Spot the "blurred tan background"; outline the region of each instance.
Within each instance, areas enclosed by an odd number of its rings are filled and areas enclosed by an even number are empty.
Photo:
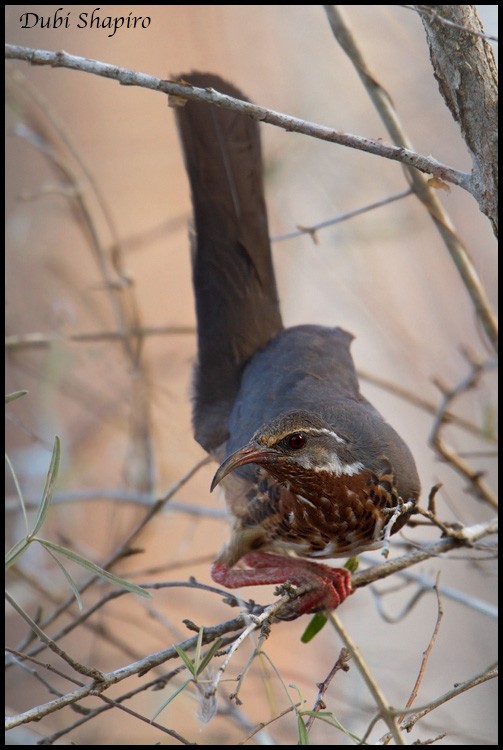
[[[29,395],[8,407],[7,446],[25,496],[40,499],[54,435],[61,435],[63,457],[57,491],[67,501],[55,504],[43,534],[103,563],[146,510],[125,500],[127,492],[148,491],[159,498],[204,455],[192,437],[190,418],[190,376],[195,346],[193,300],[188,246],[189,194],[172,114],[163,95],[79,72],[7,62],[7,335],[19,337],[36,333],[55,337],[50,347],[8,347],[7,392],[27,387]],[[358,368],[404,387],[437,405],[441,398],[433,377],[453,386],[469,372],[462,346],[483,359],[491,355],[467,294],[431,220],[414,196],[319,232],[316,246],[308,236],[273,244],[285,324],[312,322],[341,326],[355,333],[353,352]],[[76,29],[78,12],[92,12],[96,6],[65,6],[73,21],[71,29],[21,29],[20,16],[27,11],[49,17],[61,6],[6,6],[7,42],[75,54],[165,78],[196,69],[225,75],[260,105],[361,136],[389,140],[353,68],[333,38],[322,6],[101,6],[100,15],[149,15],[149,29],[121,29],[110,39],[106,29]],[[271,236],[347,212],[406,189],[404,173],[397,163],[262,125]],[[342,6],[372,70],[391,95],[415,150],[469,172],[470,158],[433,79],[423,28],[416,14],[400,6]],[[188,636],[183,617],[207,626],[236,615],[217,596],[184,588],[156,592],[150,604],[127,596],[101,610],[93,621],[101,633],[82,627],[62,644],[83,662],[111,670]],[[436,598],[429,593],[396,625],[381,619],[369,588],[348,601],[339,613],[393,706],[405,705],[436,619]],[[225,520],[167,507],[136,543],[145,552],[119,565],[118,572],[137,581],[196,578],[209,583],[209,564],[227,537]],[[445,597],[443,623],[417,699],[420,706],[488,667],[496,658],[494,619]],[[202,725],[189,690],[178,696],[158,720],[198,744],[237,744],[258,724],[290,705],[276,675],[265,660],[254,664],[242,688],[243,706]],[[433,483],[444,483],[437,502],[440,517],[469,524],[490,519],[493,511],[466,493],[466,483],[436,458],[427,444],[432,416],[376,386],[362,382],[362,390],[406,440],[415,455],[426,497]],[[311,708],[319,683],[336,660],[342,643],[328,627],[308,646],[298,642],[307,619],[274,627],[265,649],[287,683],[295,683]],[[421,722],[409,741],[448,732],[441,744],[495,744],[495,686],[488,682],[446,704]],[[489,224],[467,192],[454,188],[439,195],[472,257],[492,304],[496,305],[496,244]],[[26,575],[12,578],[12,591],[33,615],[38,604],[46,613],[69,593],[66,581],[41,549],[30,549],[22,563]],[[62,744],[178,744],[147,725],[120,712],[107,713],[62,737]],[[420,566],[431,581],[441,569],[440,584],[494,604],[496,585],[492,560],[476,563],[462,554]],[[326,696],[327,705],[347,728],[362,735],[376,711],[354,665],[348,674],[339,675]],[[70,335],[118,331],[112,299],[143,327],[183,327],[183,331],[143,337],[137,362],[118,340],[71,341]],[[72,210],[62,179],[43,153],[47,141],[54,145],[86,200],[103,253],[100,257]],[[494,378],[485,376],[476,390],[456,403],[457,412],[483,429],[495,416]],[[15,713],[51,698],[46,689],[21,670],[9,670],[8,702]],[[223,511],[222,499],[207,492],[215,465],[208,465],[175,496],[176,503]],[[473,465],[495,483],[495,461],[486,454],[492,445],[449,427],[449,442],[458,452],[477,451]],[[296,721],[290,712],[249,744],[296,744]],[[77,718],[68,708],[30,727],[20,744],[32,744]],[[142,694],[130,705],[148,717],[179,681],[160,692]],[[347,737],[318,721],[311,734],[311,744],[347,744]],[[8,483],[10,546],[25,530]],[[105,204],[121,246],[122,280],[111,266],[110,248],[115,239],[103,211]],[[410,586],[384,603],[395,615],[414,592]],[[25,634],[24,625],[8,610],[10,646]],[[105,287],[99,256],[119,288],[114,298]],[[407,540],[437,539],[437,531],[406,530]],[[272,589],[244,590],[263,604],[272,601]],[[236,676],[252,647],[240,651],[229,672]],[[490,33],[496,6],[480,6]],[[96,594],[88,593],[83,600],[88,607]],[[104,200],[100,205],[89,174]],[[385,734],[382,723],[371,737]]]

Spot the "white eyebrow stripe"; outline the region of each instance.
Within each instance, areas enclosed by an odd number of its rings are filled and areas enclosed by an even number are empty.
[[[300,430],[300,432],[304,432],[307,434],[324,434],[328,435],[332,437],[339,443],[344,443],[348,442],[335,432],[326,428],[307,428],[303,430]]]

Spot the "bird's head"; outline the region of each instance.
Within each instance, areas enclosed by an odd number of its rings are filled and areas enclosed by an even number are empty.
[[[260,465],[279,480],[291,481],[296,475],[305,474],[315,475],[324,472],[336,476],[356,474],[362,470],[363,464],[355,458],[354,447],[348,437],[335,431],[320,417],[304,411],[292,411],[279,416],[256,431],[248,443],[228,456],[216,472],[211,485],[211,491],[230,473],[239,467],[251,463]]]

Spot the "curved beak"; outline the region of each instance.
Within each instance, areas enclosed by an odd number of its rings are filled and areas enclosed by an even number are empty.
[[[240,466],[251,463],[263,463],[269,461],[278,457],[278,451],[273,448],[260,444],[257,440],[253,440],[230,455],[220,466],[214,476],[211,484],[210,491],[212,491],[222,480],[226,476]]]

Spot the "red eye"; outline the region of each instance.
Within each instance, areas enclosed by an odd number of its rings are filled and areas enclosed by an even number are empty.
[[[301,433],[294,433],[288,437],[287,440],[288,447],[293,450],[298,450],[302,448],[305,444],[306,440],[305,436]]]

